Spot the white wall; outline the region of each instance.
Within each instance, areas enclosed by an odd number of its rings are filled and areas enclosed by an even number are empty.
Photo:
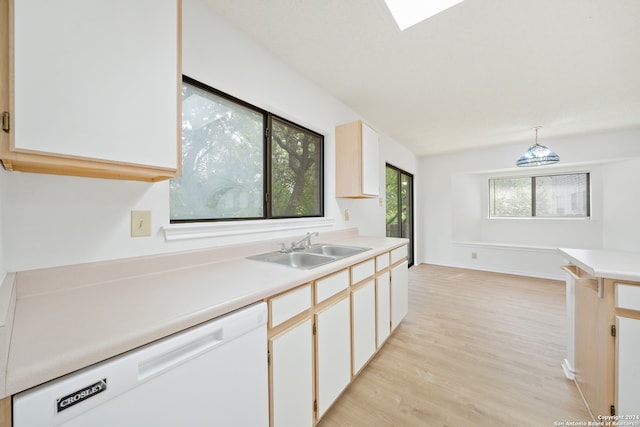
[[[230,236],[166,242],[161,227],[169,225],[169,182],[147,183],[32,174],[1,171],[0,176],[0,200],[3,204],[0,232],[0,271],[12,271],[211,247],[262,239],[270,239],[303,234],[307,230],[282,231],[274,224],[271,230],[255,235]],[[355,227],[359,227],[362,234],[379,234],[380,229],[384,230],[383,208],[377,207],[373,216],[369,210],[371,200],[346,202],[354,212],[349,222],[344,221],[341,207],[335,197],[335,163],[334,134],[336,126],[362,117],[307,80],[215,15],[198,0],[184,0],[183,5],[183,73],[207,84],[321,133],[325,135],[325,215],[335,220],[319,232]],[[152,210],[152,237],[130,238],[130,210]],[[381,177],[386,158],[401,152],[398,166],[415,171],[416,158],[406,150],[398,150],[398,144],[382,134]]]
[[[603,247],[629,251],[640,252],[640,159],[636,158],[604,166],[604,186],[605,190],[603,200],[605,208],[603,222]],[[635,143],[640,145],[640,140]]]
[[[419,160],[420,179],[422,187],[420,194],[421,226],[420,243],[423,262],[553,278],[563,278],[558,266],[564,261],[554,251],[558,247],[606,248],[613,249],[639,249],[638,238],[640,232],[633,219],[640,211],[640,202],[633,200],[634,186],[627,183],[640,182],[640,170],[637,157],[640,157],[640,129],[541,140],[561,156],[559,165],[523,169],[514,167],[515,160],[527,149],[531,140],[482,150],[424,157]],[[592,216],[589,220],[525,219],[488,219],[488,178],[524,174],[567,172],[587,171],[591,173]],[[472,253],[478,256],[472,260]]]

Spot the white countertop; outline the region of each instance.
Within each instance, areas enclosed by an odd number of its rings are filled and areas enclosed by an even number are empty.
[[[284,266],[246,259],[246,248],[235,247],[90,264],[16,273],[15,303],[4,387],[1,397],[13,394],[119,354],[312,280],[405,244],[407,239],[348,236],[341,235],[337,240],[317,240],[324,243],[338,243],[372,248],[365,252],[308,270],[298,270]],[[273,246],[254,245],[254,254],[271,251]]]
[[[640,282],[640,253],[634,252],[616,251],[600,249],[587,249],[559,248],[559,251],[562,256],[592,276],[617,280]]]

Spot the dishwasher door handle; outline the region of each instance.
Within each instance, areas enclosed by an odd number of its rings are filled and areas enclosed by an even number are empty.
[[[168,350],[138,363],[138,380],[142,381],[173,368],[193,358],[222,344],[224,335],[222,327],[218,329],[190,342],[183,344],[176,348]]]
[[[256,328],[266,324],[267,314],[264,303],[260,302],[242,308],[211,320],[205,323],[152,344],[146,350],[138,352],[139,358],[136,358],[137,370],[137,381],[140,382],[166,371],[217,347],[219,347]],[[131,374],[135,375],[135,371]]]

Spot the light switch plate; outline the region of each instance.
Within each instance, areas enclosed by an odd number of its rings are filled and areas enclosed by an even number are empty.
[[[131,211],[131,237],[138,237],[151,236],[151,211]]]

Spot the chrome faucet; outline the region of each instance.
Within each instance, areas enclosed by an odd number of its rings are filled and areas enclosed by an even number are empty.
[[[318,232],[312,232],[314,233],[307,232],[306,236],[300,240],[296,242],[292,242],[290,247],[286,248],[284,243],[280,244],[282,245],[281,252],[290,252],[298,250],[303,250],[308,248],[311,244],[311,237],[320,235]]]

